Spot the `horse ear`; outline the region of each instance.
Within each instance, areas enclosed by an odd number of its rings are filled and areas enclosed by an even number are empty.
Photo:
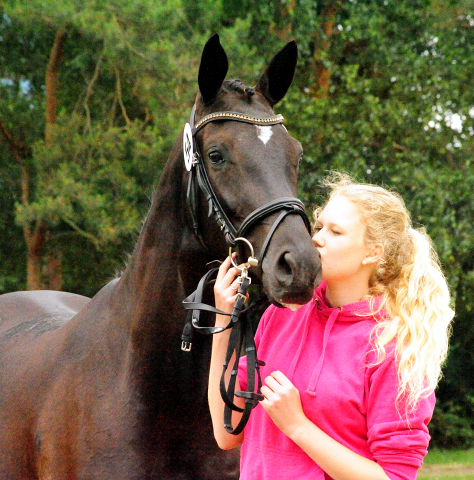
[[[255,88],[258,91],[263,94],[270,104],[272,106],[279,102],[286,94],[292,82],[297,63],[298,51],[295,41],[291,41],[276,54],[268,67],[259,80]]]
[[[218,34],[214,34],[207,42],[204,47],[199,70],[198,81],[200,91],[205,104],[211,102],[216,96],[224,80],[228,70],[228,62],[226,54],[220,43]]]

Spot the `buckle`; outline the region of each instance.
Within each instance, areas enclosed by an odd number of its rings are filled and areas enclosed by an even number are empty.
[[[190,342],[182,341],[181,348],[182,351],[186,352],[190,352],[192,347],[192,342]]]

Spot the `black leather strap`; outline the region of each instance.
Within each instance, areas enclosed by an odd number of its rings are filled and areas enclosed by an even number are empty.
[[[310,230],[310,223],[305,213],[304,206],[302,202],[298,199],[293,197],[281,197],[265,204],[255,210],[244,219],[237,232],[237,237],[245,236],[245,233],[256,223],[260,221],[264,218],[276,212],[283,210],[288,210],[288,213],[292,213],[299,214],[303,219],[309,232]]]
[[[225,238],[228,245],[234,246],[237,231],[230,220],[228,218],[223,208],[217,198],[213,190],[206,170],[199,154],[199,159],[196,165],[196,173],[198,184],[205,196],[208,203],[209,209],[208,216],[214,214],[215,221],[216,221]]]
[[[201,311],[206,311],[217,314],[230,316],[233,314],[229,314],[209,305],[202,303],[203,296],[206,288],[214,283],[219,268],[212,268],[201,278],[195,291],[182,302],[184,308],[187,312],[186,321],[182,336],[182,351],[190,351],[192,347],[193,332],[194,328],[204,334],[212,334],[219,333],[227,329],[232,327],[232,317],[226,328],[200,326],[199,322]]]
[[[228,433],[236,435],[240,434],[243,430],[249,419],[252,409],[256,407],[260,401],[264,399],[263,395],[259,392],[262,386],[262,382],[259,367],[265,363],[257,359],[255,344],[253,340],[253,332],[249,320],[245,319],[242,323],[240,328],[245,330],[245,350],[247,357],[247,391],[235,391],[235,385],[238,374],[239,354],[242,344],[242,340],[232,345],[230,338],[226,358],[233,353],[235,353],[235,360],[227,391],[225,391],[224,384],[225,373],[228,365],[224,364],[223,371],[221,378],[221,395],[225,402],[224,415],[224,427]],[[229,402],[234,395],[245,399],[245,404],[243,409],[236,406],[233,402]],[[232,424],[232,411],[243,412],[239,422],[234,428]],[[255,391],[255,381],[257,377],[257,391]],[[234,334],[235,327],[232,332]]]
[[[192,345],[193,328],[203,334],[215,334],[232,327],[220,381],[220,392],[225,404],[224,413],[224,427],[229,433],[237,435],[243,430],[253,409],[263,397],[260,393],[262,383],[259,368],[265,364],[257,359],[254,335],[250,321],[245,315],[260,299],[247,309],[244,308],[250,280],[248,277],[242,277],[235,304],[231,314],[223,312],[216,308],[202,303],[202,298],[206,287],[214,282],[214,278],[217,273],[218,268],[212,268],[200,281],[197,288],[183,303],[184,308],[188,311],[187,318],[182,337],[182,350],[189,351]],[[205,327],[199,325],[200,311],[205,311],[230,316],[229,323],[224,327]],[[247,391],[235,392],[235,388],[238,371],[239,360],[244,342],[247,359]],[[231,359],[234,354],[235,358],[228,386],[225,385],[225,376]],[[232,411],[242,412],[242,416],[235,430],[232,426]],[[234,404],[234,396],[245,398],[245,405],[243,409]]]

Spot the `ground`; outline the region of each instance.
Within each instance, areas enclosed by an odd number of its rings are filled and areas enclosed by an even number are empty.
[[[426,465],[419,470],[418,478],[421,480],[426,479],[424,480],[430,479],[434,480],[441,477],[448,479],[451,477],[454,479],[457,478],[462,478],[468,480],[474,479],[474,466],[472,465],[459,464],[453,463],[455,464],[443,465]]]

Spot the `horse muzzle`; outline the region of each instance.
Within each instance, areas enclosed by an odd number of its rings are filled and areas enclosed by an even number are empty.
[[[263,287],[270,301],[278,305],[303,305],[311,300],[315,288],[321,281],[322,274],[320,256],[312,241],[304,224],[298,216],[289,216],[275,232],[261,266]]]

